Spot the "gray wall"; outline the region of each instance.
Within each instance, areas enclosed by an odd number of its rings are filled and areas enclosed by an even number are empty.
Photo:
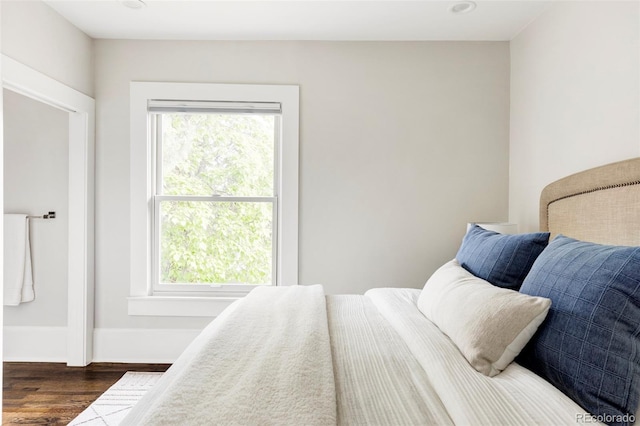
[[[370,288],[380,286],[421,287],[433,270],[454,256],[468,220],[497,221],[508,219],[509,46],[507,42],[219,42],[125,41],[96,40],[95,45],[97,118],[96,327],[186,327],[203,325],[201,319],[128,317],[126,299],[129,293],[129,81],[149,81],[284,84],[299,84],[301,96],[300,171],[300,284],[323,283],[328,293],[361,293]]]
[[[1,21],[2,41],[2,53],[24,64],[89,96],[93,96],[93,40],[40,0],[34,1],[21,1],[2,0],[2,17]]]
[[[640,155],[640,12],[640,2],[559,2],[531,24],[511,42],[511,126],[510,149],[510,221],[520,224],[520,231],[533,231],[539,229],[538,206],[540,193],[544,186],[557,179],[588,168]]]
[[[67,322],[68,208],[68,114],[59,110],[10,91],[4,89],[4,211],[8,213],[22,213],[40,215],[51,210],[56,211],[57,218],[52,220],[31,220],[31,243],[34,284],[36,297],[34,301],[16,306],[4,306],[4,325],[9,326],[66,326]]]
[[[15,308],[4,307],[5,324],[9,326],[67,326],[67,209],[68,143],[68,114],[7,91],[4,120],[5,175],[0,182],[5,190],[4,211],[26,211],[41,214],[51,209],[57,211],[59,219],[45,223],[34,222],[32,236],[36,293],[36,301]],[[0,27],[2,53],[62,83],[90,96],[94,94],[93,65],[93,40],[67,21],[41,1],[3,1]]]
[[[3,149],[0,149],[0,210],[4,212],[4,180],[3,176],[4,172],[4,158]],[[3,103],[3,94],[0,90],[0,148],[4,147],[4,140],[3,131],[4,127],[3,112],[4,108]],[[0,246],[0,270],[3,271],[4,265],[4,247]],[[0,311],[3,315],[0,315],[0,330],[4,327],[4,310],[2,304],[0,304]],[[0,240],[4,241],[4,234],[3,223],[0,226]],[[4,348],[4,333],[0,331],[0,342],[0,346]],[[2,12],[2,2],[0,2],[0,22],[1,22],[3,13]],[[2,66],[0,60],[0,81],[2,76]],[[0,285],[1,283],[4,287],[3,276],[0,276]],[[2,44],[2,33],[0,30],[0,47]],[[3,380],[3,374],[0,370],[0,380]],[[0,395],[3,393],[0,390]]]

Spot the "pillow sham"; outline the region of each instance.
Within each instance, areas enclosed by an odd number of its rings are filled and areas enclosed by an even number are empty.
[[[520,291],[524,294],[549,298],[553,301],[547,321],[523,351],[518,362],[542,376],[570,397],[585,409],[610,424],[633,424],[633,416],[638,408],[640,379],[640,247],[607,246],[580,241],[560,235],[554,239],[535,262]]]
[[[462,267],[476,276],[490,282],[496,286],[518,290],[537,257],[548,244],[549,233],[512,234],[508,235],[486,230],[475,224],[467,231],[456,257]]]
[[[461,267],[455,258],[441,267],[430,277],[419,296],[417,304],[419,310],[453,341],[470,364],[478,371],[488,376],[495,376],[509,365],[533,335],[546,316],[551,302],[546,298],[528,296],[514,291],[497,287],[473,275]]]

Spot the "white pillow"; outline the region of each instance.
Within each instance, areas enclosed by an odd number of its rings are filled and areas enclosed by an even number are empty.
[[[417,303],[419,310],[453,341],[470,364],[481,373],[491,377],[497,375],[509,365],[529,341],[545,318],[552,303],[548,298],[530,296],[511,290],[497,287],[475,276],[461,267],[457,260],[452,260],[441,267],[429,278],[420,295]]]

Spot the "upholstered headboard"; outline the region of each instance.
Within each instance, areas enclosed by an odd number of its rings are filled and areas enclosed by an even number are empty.
[[[559,233],[577,239],[604,244],[626,245],[635,246],[640,245],[640,157],[629,160],[613,163],[574,174],[554,182],[545,187],[541,194],[540,211],[540,226],[542,231],[550,231],[552,240]]]

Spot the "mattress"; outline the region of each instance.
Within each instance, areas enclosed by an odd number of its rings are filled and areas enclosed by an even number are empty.
[[[319,406],[325,408],[327,400],[335,404],[335,418],[322,413],[318,424],[371,425],[418,425],[575,424],[589,415],[574,402],[540,377],[514,362],[496,377],[484,376],[471,367],[450,339],[417,310],[416,302],[421,290],[407,289],[373,289],[362,295],[320,295],[326,303],[326,323],[331,362],[328,368],[333,377],[335,396],[320,400]],[[234,316],[243,318],[241,303],[237,303],[211,323],[189,347],[158,383],[131,411],[124,424],[161,424],[167,404],[176,406],[176,388],[188,389],[190,395],[204,393],[195,382],[193,388],[183,381],[188,377],[197,377],[204,367],[197,362],[203,351],[210,350],[218,334]],[[228,424],[230,417],[221,417],[214,398],[204,401],[200,416],[191,418],[182,424]],[[282,358],[282,365],[265,367],[269,370],[286,368],[289,360]],[[314,410],[313,403],[305,401],[303,409]],[[303,365],[323,364],[310,358]],[[275,419],[264,423],[283,424]],[[265,304],[255,303],[252,309]],[[183,398],[188,405],[189,398]]]

